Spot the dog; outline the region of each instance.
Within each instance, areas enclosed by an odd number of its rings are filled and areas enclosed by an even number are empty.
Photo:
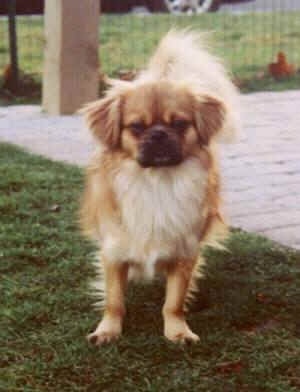
[[[157,273],[166,277],[166,296],[162,311],[165,337],[174,342],[196,342],[199,338],[189,327],[185,318],[185,305],[196,288],[196,280],[203,262],[201,251],[204,245],[217,243],[226,237],[227,227],[221,211],[220,180],[217,152],[217,142],[232,140],[239,129],[239,95],[220,60],[208,51],[203,34],[190,31],[180,31],[172,30],[163,38],[148,65],[133,81],[111,81],[111,86],[103,98],[87,105],[83,110],[87,125],[95,138],[97,149],[88,168],[81,209],[81,224],[84,232],[97,243],[100,249],[98,267],[102,272],[99,284],[103,285],[104,299],[104,316],[94,332],[88,335],[88,340],[97,345],[110,342],[121,335],[123,318],[125,314],[124,297],[127,284],[130,279],[153,278]]]

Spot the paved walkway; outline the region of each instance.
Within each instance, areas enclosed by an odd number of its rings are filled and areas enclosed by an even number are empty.
[[[222,146],[222,163],[225,175],[224,186],[225,206],[233,226],[260,233],[284,244],[300,249],[300,90],[276,93],[256,93],[242,96],[244,111],[244,135],[238,144]],[[42,114],[39,106],[13,106],[0,108],[0,141],[5,141],[21,145],[33,152],[42,154],[53,159],[81,165],[85,165],[92,149],[92,142],[84,128],[82,121],[78,116],[67,116],[55,117]]]

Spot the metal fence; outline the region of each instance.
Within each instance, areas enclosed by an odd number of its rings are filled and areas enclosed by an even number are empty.
[[[244,81],[263,79],[268,76],[270,63],[275,62],[278,52],[282,52],[288,63],[292,65],[293,75],[300,67],[300,0],[250,0],[222,4],[217,12],[203,13],[199,14],[190,12],[182,13],[151,13],[144,7],[133,8],[133,12],[124,14],[109,13],[103,13],[99,29],[100,45],[101,71],[111,76],[131,77],[132,73],[143,67],[149,55],[162,35],[172,27],[190,27],[198,30],[212,31],[210,39],[215,52],[223,57],[231,69],[235,79],[242,85]],[[43,67],[43,15],[28,15],[24,16],[16,15],[19,68],[22,74],[31,75],[35,80],[40,81]],[[8,19],[4,14],[0,19],[0,74],[4,79],[10,62],[9,51],[9,30]],[[118,1],[111,1],[115,6],[118,12]],[[119,4],[125,4],[121,0]],[[300,80],[296,78],[295,83]]]
[[[103,72],[111,74],[115,74],[129,70],[141,68],[161,36],[172,27],[190,27],[198,30],[211,31],[210,41],[215,52],[223,57],[231,68],[235,76],[242,79],[258,76],[265,71],[269,63],[275,61],[278,52],[282,51],[289,62],[293,63],[297,68],[300,64],[300,2],[298,11],[293,9],[291,0],[281,1],[266,2],[262,1],[242,4],[227,4],[217,12],[197,15],[178,15],[137,13],[133,15],[121,16],[107,15],[102,18],[101,39],[102,43],[101,48]]]

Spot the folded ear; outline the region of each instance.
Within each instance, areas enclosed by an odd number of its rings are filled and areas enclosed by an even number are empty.
[[[212,137],[218,134],[222,129],[225,121],[226,109],[224,103],[217,98],[209,95],[198,95],[196,99],[194,110],[195,121],[200,143],[204,145],[208,145]]]
[[[97,139],[105,145],[113,149],[118,147],[120,140],[121,114],[121,94],[112,94],[110,93],[104,98],[91,103],[85,106],[80,112],[84,114],[86,121],[87,125]]]

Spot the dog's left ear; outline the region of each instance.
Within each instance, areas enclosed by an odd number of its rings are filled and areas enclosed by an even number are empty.
[[[118,147],[120,136],[121,108],[121,95],[109,93],[106,97],[91,103],[87,105],[79,112],[85,116],[85,117],[88,128],[89,128],[94,136],[103,144],[112,149]]]
[[[107,77],[104,81],[111,86],[111,87],[103,98],[84,106],[79,112],[84,115],[88,127],[96,138],[107,147],[111,149],[117,149],[120,143],[121,123],[123,101],[127,92],[131,87],[131,83],[126,81],[109,79]]]
[[[199,140],[202,145],[208,145],[211,139],[219,133],[222,129],[225,121],[226,109],[224,103],[217,98],[209,95],[199,95],[195,97],[194,110],[195,122],[199,137]]]

